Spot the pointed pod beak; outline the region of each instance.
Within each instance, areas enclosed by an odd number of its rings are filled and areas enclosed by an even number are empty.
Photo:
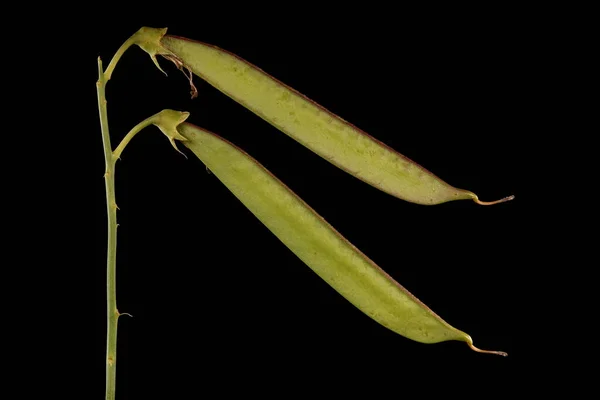
[[[181,116],[179,122],[179,123],[183,123],[189,117],[190,113],[186,111],[182,112],[180,112]]]

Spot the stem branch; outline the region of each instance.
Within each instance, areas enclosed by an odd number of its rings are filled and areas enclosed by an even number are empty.
[[[115,67],[118,62],[122,56],[130,46],[136,43],[133,36],[126,40],[123,44],[117,51],[105,71],[104,74],[105,83],[110,80]]]
[[[144,128],[152,124],[155,120],[155,116],[152,116],[139,123],[133,128],[129,131],[127,135],[123,138],[121,142],[113,152],[113,158],[115,161],[119,159],[122,152],[126,146],[136,134],[140,132]]]

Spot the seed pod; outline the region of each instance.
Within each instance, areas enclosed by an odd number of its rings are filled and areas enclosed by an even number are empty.
[[[405,289],[364,254],[349,242],[307,204],[253,158],[229,142],[210,132],[184,122],[177,128],[185,139],[182,143],[194,153],[217,178],[287,247],[317,274],[347,300],[367,315],[385,327],[403,336],[421,343],[435,343],[452,340],[465,341],[474,351],[506,355],[502,352],[481,350],[475,347],[469,335],[451,326]]]
[[[236,55],[212,45],[170,35],[162,36],[167,31],[161,31],[161,54],[175,63],[181,69],[186,68],[225,94],[309,149],[355,177],[393,196],[411,202],[424,205],[433,205],[455,200],[470,199],[482,205],[490,205],[512,200],[514,195],[492,202],[481,202],[473,192],[453,187],[424,168],[308,98],[260,69]]]

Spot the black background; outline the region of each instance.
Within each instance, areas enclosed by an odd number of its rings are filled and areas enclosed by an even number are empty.
[[[444,386],[449,394],[485,391],[510,393],[520,379],[515,372],[524,348],[516,332],[517,319],[522,310],[518,259],[525,246],[520,194],[517,182],[521,143],[531,132],[531,103],[536,43],[540,36],[519,10],[487,9],[340,9],[335,12],[289,4],[284,7],[197,9],[173,2],[144,17],[118,18],[116,9],[102,18],[77,21],[87,44],[76,51],[76,68],[82,92],[82,115],[87,128],[77,143],[79,167],[72,172],[85,190],[77,199],[78,227],[90,232],[78,254],[79,270],[70,276],[79,288],[88,327],[72,334],[87,344],[80,360],[85,364],[85,398],[104,398],[106,224],[103,153],[96,101],[96,58],[101,55],[106,65],[119,46],[141,26],[169,27],[169,33],[214,44],[239,55],[423,166],[452,185],[474,191],[484,201],[515,194],[516,201],[488,208],[465,200],[431,207],[407,203],[370,187],[326,162],[195,76],[199,97],[191,101],[187,80],[172,64],[159,60],[169,76],[161,74],[142,50],[132,47],[121,59],[107,88],[108,110],[113,147],[139,121],[167,107],[191,112],[188,121],[219,134],[247,151],[309,204],[350,241],[450,324],[470,334],[479,348],[508,351],[509,358],[475,353],[460,341],[426,345],[401,337],[377,324],[347,302],[290,252],[182,145],[188,160],[174,150],[157,128],[147,128],[132,141],[117,164],[118,240],[118,308],[135,316],[120,319],[118,350],[118,399],[224,397],[232,392],[286,398],[302,389],[311,392],[369,389],[391,391],[433,389],[435,379],[448,376],[453,379]],[[169,11],[177,7],[186,15],[174,18]]]

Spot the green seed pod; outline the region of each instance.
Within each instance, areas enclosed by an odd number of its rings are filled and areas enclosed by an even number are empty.
[[[185,139],[182,143],[194,153],[206,166],[279,240],[334,289],[356,307],[383,326],[405,337],[421,343],[435,343],[453,340],[464,341],[475,351],[506,356],[505,352],[480,350],[474,346],[470,336],[448,324],[403,287],[347,240],[300,198],[252,157],[229,142],[210,132],[185,122],[177,129]]]
[[[181,69],[187,69],[315,153],[359,179],[393,196],[414,203],[425,205],[433,205],[455,200],[470,199],[482,205],[490,205],[512,200],[513,196],[490,202],[480,201],[475,193],[452,186],[424,168],[335,114],[236,55],[212,45],[166,34],[166,29],[141,28],[146,30],[141,34],[144,38],[139,40],[145,49],[154,59],[157,53],[172,61]],[[192,98],[197,93],[192,83]],[[146,38],[150,32],[153,36],[152,41]]]

